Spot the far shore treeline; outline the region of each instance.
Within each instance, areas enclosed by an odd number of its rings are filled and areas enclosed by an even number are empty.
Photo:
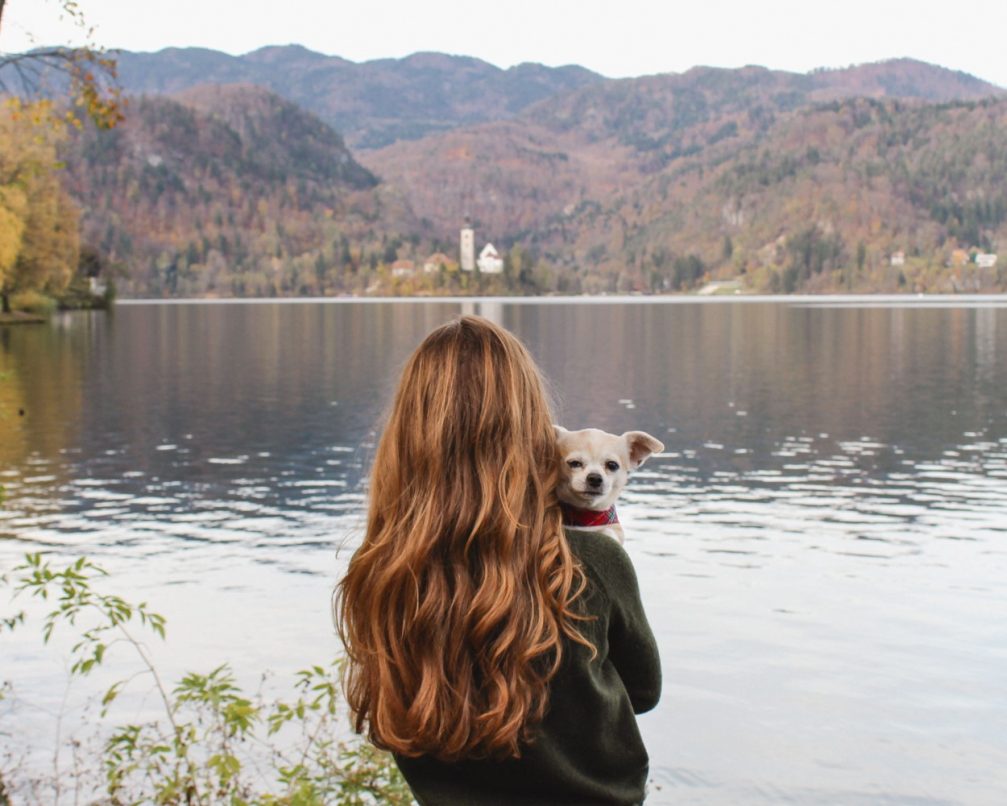
[[[286,46],[235,57],[198,49],[118,55],[124,119],[115,126],[40,124],[33,105],[8,100],[0,113],[0,278],[6,300],[37,307],[46,298],[83,299],[114,286],[128,296],[288,296],[358,294],[674,293],[717,288],[732,292],[990,292],[1007,290],[1007,92],[962,73],[906,59],[801,75],[752,67],[608,80],[580,68],[528,65],[504,71],[475,59],[431,54],[357,64]],[[469,218],[479,246],[492,241],[505,261],[499,276],[459,271],[458,230]]]

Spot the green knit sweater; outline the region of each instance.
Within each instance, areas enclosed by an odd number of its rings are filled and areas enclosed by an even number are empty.
[[[661,675],[657,645],[645,615],[633,566],[623,547],[605,535],[571,531],[566,534],[573,554],[579,559],[589,582],[582,606],[597,619],[579,623],[581,631],[599,651],[594,661],[586,648],[568,640],[564,646],[564,661],[550,685],[548,710],[533,742],[522,748],[522,758],[503,761],[479,760],[445,763],[426,756],[417,758],[395,757],[420,806],[475,806],[629,804],[643,803],[649,760],[634,715],[655,708],[660,695]]]

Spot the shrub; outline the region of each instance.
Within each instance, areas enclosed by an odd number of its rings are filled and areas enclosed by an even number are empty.
[[[143,724],[124,723],[112,729],[99,752],[84,763],[100,773],[106,795],[99,801],[117,805],[146,803],[209,806],[222,803],[253,806],[305,806],[327,804],[404,806],[413,802],[408,788],[389,755],[357,739],[346,741],[340,729],[339,663],[310,666],[297,674],[293,698],[262,702],[242,692],[226,663],[205,674],[188,673],[173,688],[166,685],[134,631],[139,628],[165,638],[165,619],[143,603],[132,604],[115,595],[102,592],[94,582],[108,574],[84,557],[57,571],[39,554],[28,554],[12,580],[0,576],[0,587],[12,587],[16,594],[31,594],[55,605],[43,618],[42,635],[47,643],[57,628],[71,627],[77,639],[71,650],[71,675],[86,676],[97,666],[108,663],[107,651],[114,643],[125,643],[138,655],[163,706],[163,718]],[[105,717],[132,678],[113,683],[100,698],[101,713]],[[6,804],[22,783],[0,774],[0,804]],[[23,611],[0,619],[0,632],[19,628],[27,621]],[[74,792],[75,798],[95,799],[97,792]],[[58,794],[63,782],[53,779],[48,787]]]
[[[47,316],[51,314],[56,308],[56,301],[51,298],[33,290],[29,290],[12,294],[10,300],[12,310]]]

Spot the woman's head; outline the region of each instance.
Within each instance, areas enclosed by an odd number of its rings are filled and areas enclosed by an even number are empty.
[[[376,458],[371,480],[372,497],[381,517],[389,517],[404,508],[444,506],[430,494],[438,489],[448,494],[461,507],[464,524],[476,533],[484,521],[499,512],[516,517],[532,487],[543,480],[551,491],[557,456],[550,410],[536,366],[521,343],[510,333],[479,317],[462,317],[431,332],[406,364]],[[415,512],[401,511],[402,516],[413,516]]]
[[[557,451],[550,410],[535,363],[515,336],[479,317],[463,317],[432,331],[407,362],[371,473],[369,516],[364,541],[352,560],[338,593],[340,631],[348,652],[347,697],[361,731],[367,725],[371,739],[380,746],[408,755],[430,754],[446,760],[479,755],[513,755],[545,710],[548,681],[558,667],[564,634],[582,643],[571,607],[583,583],[563,536],[555,490],[558,475]]]

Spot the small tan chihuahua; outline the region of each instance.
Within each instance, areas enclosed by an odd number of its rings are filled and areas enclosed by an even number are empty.
[[[651,454],[664,450],[663,443],[643,431],[630,431],[618,436],[596,429],[569,431],[559,425],[555,427],[562,464],[562,476],[557,491],[563,513],[563,521],[566,528],[607,534],[622,543],[624,535],[615,510],[614,502],[627,482],[629,472],[639,467]]]

